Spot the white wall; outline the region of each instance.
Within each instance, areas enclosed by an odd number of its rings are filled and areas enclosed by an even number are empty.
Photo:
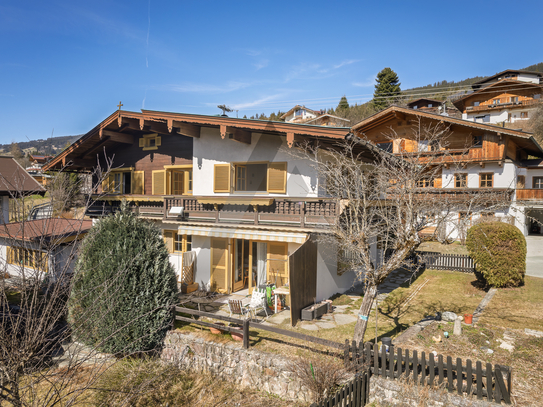
[[[519,73],[517,77],[517,79],[518,81],[534,83],[539,84],[539,77],[533,74]]]
[[[479,165],[472,165],[465,168],[455,168],[451,167],[448,169],[443,168],[442,173],[442,188],[454,188],[454,173],[467,173],[468,175],[467,184],[468,188],[479,188],[479,173],[495,173],[493,178],[494,188],[515,188],[516,182],[517,169],[515,164],[511,162],[506,162],[500,167],[497,163],[485,164],[484,168]]]
[[[285,136],[278,136],[264,135],[257,133],[252,133],[252,140],[250,146],[230,139],[220,137],[219,130],[202,127],[200,138],[195,138],[193,146],[193,196],[217,196],[244,195],[288,197],[318,197],[318,184],[316,171],[304,160],[296,159],[290,155]],[[214,165],[235,162],[260,162],[288,162],[287,169],[287,194],[274,194],[249,192],[225,193],[213,193]]]
[[[295,111],[291,114],[285,117],[285,122],[290,122],[296,120],[294,119],[303,120],[309,120],[313,118],[317,117],[317,115],[308,111],[308,110],[302,108],[302,110],[304,110],[303,114],[301,116],[297,116],[295,115],[296,111]]]
[[[356,278],[355,272],[351,270],[344,273],[340,276],[337,273],[337,247],[328,243],[319,242],[317,245],[318,250],[317,267],[317,295],[316,300],[317,302],[329,298],[336,293],[343,293],[352,288],[355,282]]]

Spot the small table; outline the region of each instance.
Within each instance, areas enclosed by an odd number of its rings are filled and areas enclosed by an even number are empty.
[[[284,286],[274,289],[275,303],[275,308],[274,312],[277,313],[278,296],[281,295],[290,295],[290,290],[288,286]]]

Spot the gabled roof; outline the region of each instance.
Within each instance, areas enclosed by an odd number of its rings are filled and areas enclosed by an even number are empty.
[[[303,109],[312,113],[316,114],[316,115],[320,114],[320,111],[316,111],[300,105],[296,105],[287,112],[281,116],[281,119],[285,119],[287,116],[291,114],[295,111],[299,109]]]
[[[543,157],[543,150],[540,145],[536,142],[531,133],[485,124],[432,113],[395,106],[390,107],[371,116],[353,126],[351,130],[356,133],[362,133],[367,129],[375,128],[383,124],[392,119],[403,118],[407,116],[413,116],[437,121],[446,123],[452,126],[460,126],[486,132],[492,132],[498,134],[508,135],[515,138],[516,142],[520,147],[525,149],[530,154]]]
[[[304,123],[306,124],[310,124],[310,123],[326,117],[334,118],[335,119],[345,122],[350,122],[350,120],[336,116],[329,114],[324,114],[309,120]]]
[[[87,233],[92,228],[92,220],[67,219],[59,218],[49,218],[45,219],[31,220],[23,222],[16,222],[0,225],[0,237],[22,241],[48,241],[62,239]]]
[[[43,171],[62,169],[65,165],[73,170],[83,169],[88,170],[96,166],[96,154],[101,152],[105,148],[110,148],[114,145],[132,144],[135,138],[147,133],[156,133],[164,135],[185,135],[191,137],[199,137],[201,127],[210,127],[220,129],[221,136],[238,131],[280,135],[294,138],[295,135],[302,137],[316,138],[329,141],[342,140],[349,131],[349,127],[335,127],[253,119],[247,119],[204,115],[143,110],[139,112],[133,112],[120,110],[115,112],[43,166]]]
[[[407,106],[412,106],[420,102],[421,101],[426,101],[434,103],[440,104],[444,103],[444,101],[436,100],[437,99],[423,98],[419,98],[408,103]]]
[[[543,77],[543,73],[535,71],[520,70],[516,70],[508,69],[501,72],[476,82],[472,83],[472,88],[478,88],[483,85],[483,84],[493,80],[499,77],[510,73],[514,74],[518,74],[520,73],[536,75],[536,76]]]
[[[543,91],[543,86],[534,83],[522,81],[511,79],[502,79],[483,88],[481,88],[471,93],[465,95],[460,98],[456,99],[453,103],[455,107],[456,107],[462,112],[465,108],[465,101],[475,96],[478,96],[482,94],[493,94],[498,93],[501,91],[511,90],[511,88],[518,90],[523,89],[533,88],[538,90]]]
[[[12,157],[6,156],[0,156],[0,196],[10,196],[17,197],[22,195],[37,194],[45,194],[46,190]]]

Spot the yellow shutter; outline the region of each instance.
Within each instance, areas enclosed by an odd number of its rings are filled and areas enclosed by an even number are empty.
[[[161,146],[161,136],[157,136],[155,140],[155,145],[158,146],[156,147]]]
[[[137,194],[141,195],[145,194],[144,185],[144,171],[136,171],[132,172],[132,194]]]
[[[164,231],[163,234],[165,243],[169,253],[173,253],[174,251],[174,240],[175,232],[173,231]]]
[[[143,137],[142,136],[139,140],[139,147],[145,147],[145,138]]]
[[[110,174],[104,178],[102,182],[102,192],[105,193],[110,193],[111,189],[111,184],[113,181],[112,177],[113,178],[111,174]]]
[[[211,241],[211,276],[210,281],[212,290],[220,292],[229,292],[227,284],[228,280],[227,276],[228,270],[228,239],[213,239]]]
[[[231,164],[215,164],[214,169],[214,192],[230,192],[230,188]]]
[[[287,162],[274,162],[268,164],[267,184],[268,188],[268,192],[273,193],[286,193],[287,167]]]
[[[7,247],[6,249],[7,253],[6,254],[7,258],[7,262],[8,264],[12,264],[13,262],[12,248],[11,247]]]
[[[166,184],[165,186],[166,178],[166,171],[164,170],[160,170],[158,171],[152,171],[152,194],[155,195],[165,195],[166,193]]]
[[[276,284],[277,287],[287,284],[288,278],[288,243],[280,242],[269,242],[267,245],[268,249],[267,262],[267,278],[272,284]]]
[[[434,181],[434,188],[442,188],[442,179],[440,176],[439,178],[435,178]]]

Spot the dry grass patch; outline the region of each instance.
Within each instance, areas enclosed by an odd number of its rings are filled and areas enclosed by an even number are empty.
[[[460,242],[456,241],[450,244],[442,244],[438,242],[430,241],[432,242],[424,242],[419,246],[418,251],[426,251],[437,252],[447,254],[461,254],[468,255],[468,252],[466,246],[461,244]]]

